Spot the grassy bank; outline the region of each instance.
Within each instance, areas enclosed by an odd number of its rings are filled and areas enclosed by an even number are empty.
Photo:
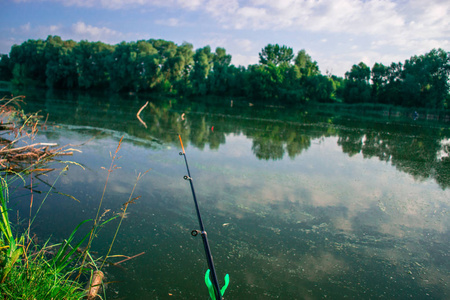
[[[41,143],[34,141],[39,130],[45,130],[45,122],[36,114],[25,114],[20,108],[22,97],[10,99],[4,98],[0,100],[0,214],[0,299],[105,299],[105,295],[99,296],[99,290],[103,283],[104,274],[101,270],[112,257],[121,257],[123,262],[123,256],[114,256],[110,254],[127,209],[128,205],[136,200],[133,196],[135,185],[132,190],[129,199],[124,204],[120,213],[101,213],[104,193],[101,198],[95,218],[82,221],[68,236],[62,243],[54,244],[48,241],[38,243],[32,229],[42,207],[48,198],[52,196],[52,191],[59,178],[66,173],[70,164],[81,166],[74,162],[65,160],[60,162],[60,167],[55,167],[57,157],[71,155],[76,149],[61,147],[51,143]],[[16,216],[16,211],[12,210],[10,188],[22,184],[31,191],[30,208],[30,215],[20,222],[27,223],[27,227],[21,229],[12,225],[11,216]],[[94,259],[90,252],[92,242],[102,227],[116,218],[120,220],[117,226],[116,233],[105,256]],[[33,202],[33,178],[48,172],[60,172],[53,182],[45,182],[50,187],[38,204]],[[115,161],[121,146],[121,140],[112,159],[103,191],[107,189],[109,176],[116,168]],[[146,173],[137,175],[136,184],[142,176]]]
[[[54,171],[49,165],[56,157],[71,154],[73,150],[66,147],[59,147],[54,144],[34,142],[38,132],[46,126],[37,114],[25,114],[21,108],[23,97],[15,98],[4,98],[0,100],[1,135],[0,142],[0,244],[0,292],[3,299],[83,299],[87,293],[84,287],[88,277],[87,271],[92,265],[76,263],[77,257],[76,253],[83,240],[74,243],[76,234],[80,226],[61,244],[50,244],[48,240],[43,244],[36,243],[31,228],[42,206],[52,190],[54,182],[51,187],[33,215],[31,215],[33,204],[33,195],[30,200],[30,214],[27,227],[23,232],[11,225],[10,214],[15,215],[14,211],[10,209],[10,185],[19,185],[41,174]],[[60,171],[60,175],[67,171],[67,165]],[[86,275],[76,276],[83,273]],[[33,187],[31,183],[31,192]]]
[[[69,248],[74,235],[64,243],[59,245],[48,245],[47,243],[41,246],[34,243],[29,231],[27,231],[21,234],[14,231],[11,227],[8,206],[9,198],[8,185],[5,179],[2,177],[0,188],[1,215],[0,224],[1,233],[0,244],[0,274],[1,278],[0,287],[0,291],[3,299],[82,299],[87,294],[81,282],[76,280],[71,279],[79,267],[67,267],[76,258],[72,257],[74,249],[66,253]]]

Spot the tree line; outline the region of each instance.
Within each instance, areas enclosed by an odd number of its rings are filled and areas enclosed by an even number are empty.
[[[344,78],[328,74],[324,75],[320,72],[318,65],[305,50],[300,50],[296,55],[291,47],[270,44],[263,48],[259,54],[259,63],[245,67],[231,65],[231,57],[224,48],[218,47],[213,52],[209,46],[194,50],[193,44],[185,43],[178,45],[173,42],[160,39],[141,40],[136,42],[124,42],[114,45],[97,42],[63,40],[58,36],[49,36],[46,40],[30,40],[12,47],[9,55],[3,54],[0,61],[0,80],[9,81],[16,85],[27,86],[31,85],[59,89],[107,89],[117,92],[152,92],[177,94],[187,96],[220,95],[249,97],[261,101],[268,100],[284,104],[314,102],[373,103],[398,105],[412,107],[449,108],[450,98],[450,53],[440,49],[434,49],[424,55],[414,56],[402,63],[393,63],[387,66],[377,62],[371,68],[362,62],[352,67],[346,74]]]

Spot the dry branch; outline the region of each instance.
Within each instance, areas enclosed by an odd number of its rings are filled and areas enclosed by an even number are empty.
[[[138,120],[143,124],[146,129],[147,127],[147,126],[145,122],[140,118],[140,114],[144,108],[148,105],[149,102],[147,101],[144,106],[141,107],[136,116],[137,116]]]
[[[63,155],[73,155],[72,149],[66,149],[66,147],[59,147],[54,143],[35,143],[33,142],[39,130],[39,125],[45,126],[45,123],[40,124],[40,116],[36,114],[26,114],[21,110],[20,105],[24,97],[17,97],[10,99],[4,98],[0,100],[0,137],[0,173],[13,172],[25,172],[29,173],[34,172],[39,172],[43,165],[55,159],[55,157]],[[9,139],[5,137],[12,137]]]

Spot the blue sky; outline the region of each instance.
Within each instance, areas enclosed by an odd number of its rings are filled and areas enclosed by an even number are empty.
[[[362,61],[371,66],[376,62],[387,63],[403,61],[414,55],[424,54],[434,48],[441,48],[450,52],[450,1],[444,0],[244,0],[0,0],[0,53],[9,53],[12,44],[19,44],[28,39],[44,39],[49,35],[58,35],[65,39],[99,41],[112,44],[154,38],[160,38],[180,44],[186,41],[193,44],[195,49],[209,45],[213,49],[223,46],[232,57],[232,64],[245,66],[258,62],[258,54],[265,45],[275,43],[292,47],[296,53],[303,48],[316,60],[322,73],[328,72],[341,76],[354,65]]]

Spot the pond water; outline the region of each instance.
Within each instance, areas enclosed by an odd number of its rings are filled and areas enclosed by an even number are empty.
[[[220,283],[228,272],[231,282],[225,294],[225,299],[450,299],[450,158],[450,126],[446,122],[417,120],[365,114],[346,115],[271,106],[258,106],[247,102],[227,99],[191,102],[185,100],[108,96],[50,95],[28,96],[26,110],[49,114],[47,129],[41,131],[38,140],[72,145],[83,152],[61,160],[73,160],[85,167],[70,165],[69,170],[58,177],[59,170],[48,174],[42,182],[55,183],[56,191],[71,195],[80,201],[54,193],[45,201],[32,230],[44,240],[49,237],[56,242],[66,238],[80,221],[95,217],[108,173],[111,157],[123,136],[115,171],[111,172],[102,207],[110,210],[106,217],[118,212],[129,197],[138,174],[150,170],[137,184],[133,197],[141,196],[128,209],[111,254],[131,256],[146,253],[121,264],[121,268],[110,266],[105,268],[108,284],[106,292],[107,299],[209,299],[203,277],[207,269],[201,236],[194,237],[189,233],[199,227],[188,181],[183,180],[186,171],[177,134],[181,133]],[[118,218],[103,228],[94,242],[93,251],[98,257],[106,254],[118,224]],[[29,196],[18,187],[16,201],[23,217],[28,216]],[[136,118],[136,114],[148,99],[152,102],[139,114],[145,126]],[[47,189],[44,183],[36,181],[35,191]]]

